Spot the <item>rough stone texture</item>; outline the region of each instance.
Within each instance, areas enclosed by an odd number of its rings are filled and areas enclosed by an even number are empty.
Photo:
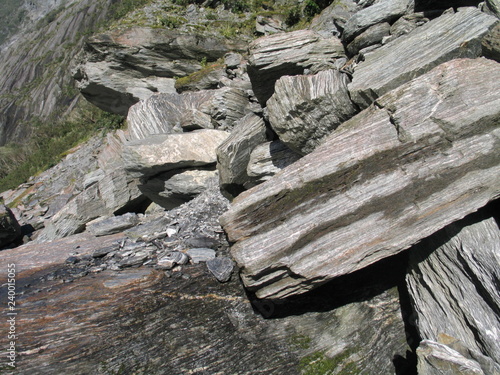
[[[348,273],[408,248],[413,244],[498,197],[500,193],[498,144],[500,64],[486,59],[462,59],[445,63],[424,75],[381,97],[375,104],[342,125],[319,147],[268,181],[240,195],[226,214],[221,217],[221,222],[233,243],[232,254],[240,267],[244,283],[260,297],[281,297],[306,291],[332,278]]]
[[[410,268],[407,278],[407,282],[413,306],[417,315],[417,327],[422,338],[436,341],[440,333],[447,334],[460,340],[466,347],[485,355],[500,363],[500,324],[498,317],[500,310],[500,294],[497,283],[500,278],[500,230],[494,218],[484,219],[473,217],[451,225],[418,244],[410,251]]]
[[[362,108],[366,108],[378,97],[393,89],[430,70],[434,67],[444,62],[455,58],[468,57],[477,57],[481,55],[481,40],[495,24],[496,18],[487,15],[474,8],[464,8],[455,13],[445,14],[417,29],[407,36],[399,38],[366,56],[366,60],[358,65],[349,88],[352,100]]]
[[[488,14],[489,13],[497,17],[498,18],[500,18],[500,1],[498,0],[486,0],[485,3]]]
[[[177,132],[182,132],[182,124],[186,122],[193,111],[199,111],[200,107],[213,96],[213,92],[208,91],[201,92],[180,94],[175,93],[171,94],[160,94],[151,96],[149,99],[142,101],[131,107],[127,119],[128,128],[131,140],[139,140],[155,134],[165,134]]]
[[[242,119],[235,127],[230,135],[217,149],[217,168],[219,172],[220,182],[221,187],[225,192],[231,196],[235,197],[243,185],[248,182],[249,178],[246,172],[252,150],[260,144],[266,142],[266,127],[264,121],[258,116],[253,114],[249,114]]]
[[[483,53],[485,57],[492,59],[500,63],[500,23],[497,23],[495,27],[485,36],[482,43]]]
[[[99,219],[86,225],[86,229],[92,233],[93,235],[98,237],[117,233],[121,232],[126,229],[133,227],[139,223],[139,219],[135,213],[127,213],[125,214],[112,217]]]
[[[154,202],[166,209],[171,209],[180,205],[188,201],[205,190],[209,180],[217,176],[217,171],[213,170],[193,169],[176,169],[155,176],[149,179],[139,187],[142,193]]]
[[[342,123],[352,117],[358,111],[350,99],[347,87],[349,80],[348,76],[336,70],[326,70],[315,75],[299,76],[286,76],[281,78],[276,82],[274,95],[267,102],[270,123],[273,129],[278,135],[281,141],[294,151],[304,155],[313,151],[316,146],[328,135]]]
[[[277,33],[285,31],[286,27],[284,23],[285,15],[275,15],[267,17],[260,15],[256,16],[256,32],[261,35],[268,35]]]
[[[440,375],[444,374],[451,375],[485,375],[478,363],[472,360],[466,358],[456,351],[442,344],[428,340],[423,340],[417,349],[418,361],[418,373],[428,375]]]
[[[251,153],[247,168],[247,173],[254,185],[258,184],[266,181],[283,169],[300,159],[301,155],[296,153],[291,150],[284,144],[278,140],[277,141],[267,142],[256,147]]]
[[[393,21],[408,12],[413,12],[414,1],[410,0],[381,0],[370,6],[357,12],[346,22],[342,38],[346,42],[351,42],[353,39],[371,26],[380,23]]]
[[[383,38],[389,35],[391,27],[386,21],[385,23],[376,24],[370,27],[358,36],[347,46],[347,50],[350,55],[355,55],[361,50],[365,48],[382,42]]]
[[[90,38],[87,44],[87,55],[85,63],[79,66],[75,73],[75,78],[78,82],[78,87],[87,100],[107,111],[126,115],[129,107],[141,99],[145,99],[157,92],[175,92],[173,77],[182,77],[197,71],[201,68],[200,61],[204,58],[210,61],[214,61],[222,57],[231,50],[241,51],[244,45],[238,40],[233,41],[223,38],[161,28],[134,27],[123,29],[115,29],[105,34],[96,35]]]
[[[284,75],[292,75],[303,74],[305,69],[311,69],[316,71],[333,68],[334,59],[345,56],[344,49],[340,40],[335,37],[326,38],[311,30],[301,30],[292,32],[276,34],[260,38],[251,43],[249,47],[248,74],[251,80],[254,94],[263,106],[273,93],[275,81]]]
[[[206,264],[209,271],[215,276],[218,281],[222,282],[226,282],[230,280],[234,267],[234,262],[230,258],[226,257],[219,257],[208,260]]]
[[[125,164],[125,168],[133,175],[139,177],[149,177],[162,172],[177,169],[215,164],[216,160],[216,148],[230,135],[225,131],[205,129],[187,133],[175,134],[162,134],[139,140],[130,141],[125,144],[123,152],[123,157]]]
[[[224,130],[228,130],[232,129],[236,122],[242,118],[247,114],[251,112],[249,108],[249,101],[248,96],[245,91],[239,88],[228,87],[224,87],[217,90],[213,90],[213,97],[211,101],[207,102],[201,110],[205,113],[209,114],[219,124],[218,129]]]
[[[21,236],[21,228],[16,218],[10,209],[4,205],[0,204],[0,249],[11,243],[19,240]]]
[[[328,36],[334,35],[339,36],[346,23],[361,7],[352,0],[339,0],[333,2],[311,21],[309,28],[323,35]]]

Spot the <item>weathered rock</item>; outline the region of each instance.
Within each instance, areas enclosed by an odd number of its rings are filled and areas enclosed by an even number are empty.
[[[210,259],[206,262],[208,270],[213,274],[218,281],[223,282],[227,282],[231,277],[234,267],[234,262],[230,258],[226,257],[215,257],[217,258]]]
[[[16,218],[10,209],[4,205],[0,204],[0,249],[4,247],[9,244],[19,240],[22,236],[21,232],[21,228]]]
[[[274,95],[267,102],[270,123],[273,129],[278,135],[281,141],[294,151],[304,155],[313,151],[316,146],[321,143],[322,139],[328,135],[342,123],[352,117],[358,111],[350,99],[347,87],[349,80],[348,76],[336,70],[326,70],[315,75],[299,76],[286,76],[281,78],[276,82]]]
[[[143,177],[148,177],[159,173],[181,168],[203,166],[216,163],[216,148],[230,135],[225,131],[205,129],[187,133],[175,134],[162,134],[139,140],[130,141],[125,144],[123,154],[126,169],[133,175]]]
[[[154,202],[166,209],[171,209],[180,205],[192,199],[205,190],[209,180],[217,176],[217,171],[213,169],[175,169],[155,176],[149,179],[140,186],[141,192]]]
[[[177,265],[183,265],[188,263],[189,259],[189,257],[184,253],[177,251],[173,251],[159,258],[157,263],[160,268],[163,269],[171,269]]]
[[[407,278],[407,282],[413,306],[417,315],[417,327],[422,338],[436,341],[441,333],[457,338],[468,348],[491,358],[500,364],[500,323],[497,318],[500,311],[500,294],[497,283],[500,277],[500,230],[494,218],[483,220],[473,217],[450,225],[412,248],[410,255],[410,268]]]
[[[223,130],[228,130],[232,129],[235,123],[250,112],[248,95],[242,89],[230,87],[224,87],[220,89],[212,91],[213,97],[211,101],[205,103],[202,112],[209,114],[219,124],[218,129]]]
[[[330,279],[348,273],[408,248],[448,224],[478,209],[500,195],[498,142],[500,71],[500,65],[494,61],[461,59],[446,63],[380,98],[374,105],[343,124],[319,147],[268,181],[242,194],[234,201],[231,209],[221,217],[221,222],[234,244],[231,251],[241,269],[244,283],[260,297],[281,297],[306,291]]]
[[[417,349],[418,361],[418,374],[435,375],[447,374],[452,375],[485,375],[478,363],[472,360],[466,358],[456,351],[442,344],[428,340],[423,340]]]
[[[99,219],[93,222],[89,223],[85,228],[97,237],[102,236],[113,234],[121,232],[126,229],[130,228],[139,223],[139,219],[135,213],[127,213],[125,214],[107,218]]]
[[[344,49],[340,40],[335,37],[326,38],[310,30],[301,30],[293,32],[277,34],[260,38],[250,44],[249,49],[248,74],[251,80],[254,94],[263,106],[273,93],[275,81],[284,75],[294,75],[303,74],[305,69],[316,71],[333,68],[334,59],[345,56]]]
[[[227,77],[225,66],[220,61],[214,62],[216,63],[209,64],[198,71],[191,74],[185,77],[178,78],[175,83],[175,89],[180,93],[188,91],[195,91],[216,89],[220,87],[221,80]]]
[[[251,153],[247,168],[247,173],[253,184],[258,184],[266,181],[283,169],[300,159],[301,155],[294,152],[283,143],[278,140],[271,142],[267,142],[256,147]]]
[[[381,43],[384,37],[389,35],[391,27],[388,22],[383,23],[375,24],[356,37],[347,47],[347,50],[350,55],[355,55],[361,50],[367,47],[377,44]]]
[[[370,6],[357,12],[345,23],[342,39],[347,43],[351,42],[354,38],[373,25],[385,22],[390,22],[395,20],[406,13],[413,11],[414,1],[410,0],[381,0]]]
[[[217,167],[219,174],[221,188],[230,196],[234,197],[242,190],[242,186],[249,181],[249,177],[246,171],[252,150],[260,144],[266,142],[266,127],[264,121],[258,116],[253,114],[249,114],[240,121],[233,130],[231,134],[217,149]]]
[[[330,35],[340,36],[340,30],[343,30],[347,21],[360,9],[360,6],[351,0],[339,0],[333,2],[311,21],[310,27],[308,28],[326,36],[332,36]]]
[[[194,123],[193,113],[198,114],[200,107],[206,102],[212,98],[214,92],[206,91],[181,94],[160,94],[151,96],[149,99],[142,101],[131,107],[127,119],[128,128],[131,140],[140,140],[156,134],[167,134],[177,132],[182,132],[182,124]],[[205,118],[200,121],[206,123]]]
[[[500,1],[498,0],[486,0],[485,3],[488,14],[489,13],[497,17],[498,18],[500,18]]]
[[[500,23],[497,23],[495,27],[484,37],[482,44],[482,48],[484,56],[488,58],[492,59],[500,63]]]
[[[496,18],[487,15],[474,8],[464,8],[453,14],[445,14],[417,29],[406,37],[398,39],[378,49],[366,57],[365,61],[360,63],[356,69],[352,81],[349,86],[349,90],[352,100],[362,108],[366,108],[378,97],[393,89],[430,70],[434,67],[444,62],[455,58],[468,57],[473,58],[481,55],[481,40],[497,22]]]
[[[191,259],[192,263],[206,262],[210,260],[215,258],[216,254],[216,253],[213,249],[205,248],[194,248],[187,250],[187,254]]]

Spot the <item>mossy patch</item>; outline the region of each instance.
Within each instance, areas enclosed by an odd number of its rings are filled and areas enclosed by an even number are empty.
[[[327,375],[331,374],[342,375],[352,375],[361,374],[361,371],[354,361],[350,361],[349,357],[354,353],[355,349],[348,349],[332,358],[327,357],[323,352],[318,351],[304,357],[299,361],[299,368],[302,375]]]
[[[223,59],[218,59],[215,63],[209,64],[205,61],[200,63],[202,66],[205,65],[202,69],[187,76],[183,77],[177,79],[175,83],[175,88],[180,92],[185,91],[186,88],[191,85],[201,81],[205,77],[212,72],[219,69],[223,68],[224,64]]]

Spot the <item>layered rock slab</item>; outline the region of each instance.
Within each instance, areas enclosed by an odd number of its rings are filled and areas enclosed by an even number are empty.
[[[233,244],[232,254],[241,268],[244,283],[261,298],[278,298],[304,292],[335,277],[349,273],[408,248],[415,243],[500,196],[498,140],[500,112],[500,64],[484,59],[461,59],[446,63],[382,97],[372,106],[343,124],[319,147],[263,184],[241,194],[220,221]]]
[[[498,21],[495,17],[487,15],[474,8],[465,8],[453,14],[445,14],[408,34],[378,49],[367,56],[365,61],[359,64],[354,73],[349,89],[352,100],[362,108],[368,107],[376,98],[445,62],[455,58],[472,58],[481,56],[482,50],[481,43],[482,39],[494,25]]]

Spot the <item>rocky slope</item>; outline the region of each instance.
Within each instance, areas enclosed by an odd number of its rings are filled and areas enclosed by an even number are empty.
[[[272,10],[252,18],[213,2],[212,7],[167,5],[186,16],[175,26],[165,21],[165,29],[145,23],[118,28],[93,36],[75,76],[85,97],[102,108],[127,115],[127,129],[95,138],[71,151],[61,163],[2,196],[9,207],[1,211],[2,264],[16,264],[19,338],[16,342],[17,374],[77,373],[130,374],[500,374],[500,296],[498,292],[500,230],[498,226],[500,85],[498,2],[458,1],[435,2],[396,0],[363,1],[339,0],[331,3],[303,30],[285,30],[291,17]],[[201,27],[194,33],[191,21],[205,22],[215,15],[251,19],[262,36],[251,42],[242,37],[236,41]],[[155,1],[140,13],[149,22],[159,9]],[[307,2],[296,9],[308,15]],[[2,287],[1,301],[6,305],[7,291]]]

